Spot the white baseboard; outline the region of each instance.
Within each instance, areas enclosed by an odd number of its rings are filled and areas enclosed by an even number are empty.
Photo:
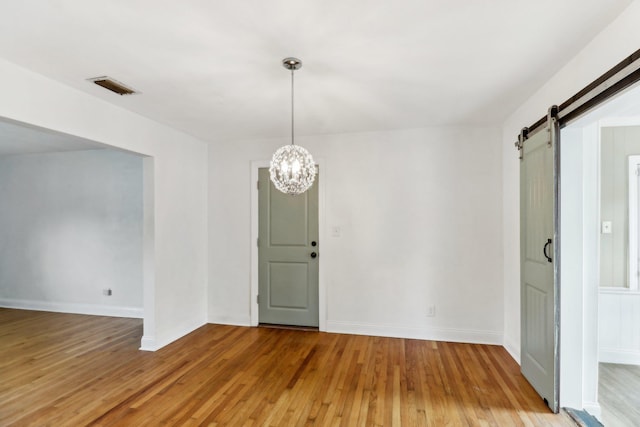
[[[250,317],[240,316],[216,315],[209,314],[208,319],[208,323],[215,324],[219,324],[237,326],[252,326]]]
[[[445,328],[431,328],[427,327],[419,328],[411,326],[359,323],[342,321],[327,321],[327,332],[362,335],[428,340],[469,343],[499,345],[503,345],[503,336],[502,332],[494,331],[463,329]]]
[[[159,349],[158,345],[157,347],[155,336],[151,336],[143,335],[142,339],[141,340],[141,345],[139,349],[139,350],[146,351],[155,351]]]
[[[505,336],[504,339],[503,346],[515,361],[516,361],[519,365],[521,360],[520,355],[520,347],[519,343],[516,344],[514,340],[513,340],[509,337]]]
[[[583,407],[583,409],[591,415],[595,417],[600,421],[602,421],[601,416],[602,410],[601,412],[601,407],[598,402],[583,402],[584,409]]]
[[[415,339],[484,344],[499,345],[503,345],[503,336],[502,332],[495,331],[475,330],[444,328],[420,328],[409,326],[362,323],[358,322],[332,321],[328,319],[326,332],[374,336]],[[217,316],[209,314],[208,323],[221,324],[239,326],[251,326],[250,317]]]
[[[143,309],[136,307],[110,306],[105,305],[91,304],[66,303],[58,302],[11,299],[0,299],[0,307],[27,310],[56,312],[78,314],[116,317],[139,318],[143,318]]]
[[[201,320],[197,320],[185,325],[173,328],[169,332],[163,333],[161,338],[153,336],[144,335],[141,340],[140,350],[154,352],[170,344],[187,335],[206,324],[207,322]]]
[[[626,364],[631,365],[640,365],[640,351],[633,349],[634,350],[621,349],[603,348],[599,349],[598,361],[604,363]]]

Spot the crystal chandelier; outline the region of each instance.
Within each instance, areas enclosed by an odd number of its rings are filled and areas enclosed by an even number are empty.
[[[276,188],[283,193],[294,195],[302,194],[310,188],[314,181],[316,173],[316,166],[310,153],[304,148],[294,144],[294,71],[301,68],[302,63],[299,59],[290,57],[283,60],[283,66],[287,69],[291,71],[291,144],[283,146],[276,151],[273,156],[270,165],[270,178]]]

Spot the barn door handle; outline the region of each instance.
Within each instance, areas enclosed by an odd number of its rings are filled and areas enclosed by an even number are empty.
[[[547,247],[551,245],[552,243],[552,239],[547,239],[547,241],[543,248],[543,253],[548,262],[552,262],[552,258],[547,254]]]

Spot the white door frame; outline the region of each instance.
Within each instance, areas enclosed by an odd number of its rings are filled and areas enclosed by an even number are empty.
[[[258,248],[257,244],[259,233],[259,217],[258,194],[257,183],[259,179],[259,168],[267,168],[271,165],[269,160],[257,160],[251,162],[251,228],[250,237],[251,259],[250,286],[250,326],[257,326],[259,322],[259,306],[257,300],[258,292]],[[319,274],[318,281],[319,303],[319,331],[326,331],[327,317],[327,291],[325,277],[326,277],[323,259],[323,248],[327,247],[325,220],[325,184],[327,181],[327,171],[323,159],[314,159],[320,170],[320,178],[318,181],[318,215],[319,237]]]
[[[599,417],[601,412],[597,400],[597,371],[598,325],[597,316],[599,269],[598,255],[599,251],[599,202],[600,198],[599,171],[599,128],[597,123],[593,124],[578,123],[561,130],[561,156],[561,240],[562,250],[561,268],[562,297],[560,303],[560,315],[562,319],[560,337],[560,406],[585,409],[591,414]]]

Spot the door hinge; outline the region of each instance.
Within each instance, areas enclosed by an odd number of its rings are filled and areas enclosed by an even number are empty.
[[[256,244],[258,248],[260,245],[260,241],[258,237],[256,240]]]
[[[260,187],[260,183],[258,180],[256,183],[256,187],[259,191]]]
[[[260,294],[256,295],[256,303],[259,304],[260,300],[259,295]]]

